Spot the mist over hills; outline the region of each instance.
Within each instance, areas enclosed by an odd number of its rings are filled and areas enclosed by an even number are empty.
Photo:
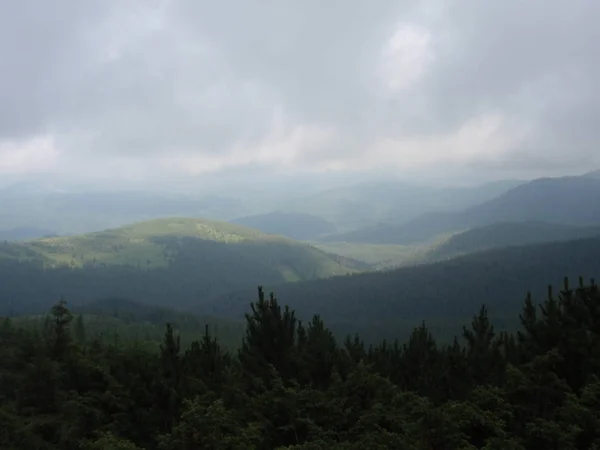
[[[3,207],[0,211],[0,230],[27,227],[39,228],[45,232],[31,237],[41,237],[49,231],[58,234],[72,234],[96,231],[128,224],[133,222],[164,217],[207,217],[217,219],[233,217],[234,211],[244,210],[243,205],[237,199],[215,196],[205,196],[131,191],[101,192],[80,192],[62,191],[28,184],[24,186],[20,185],[12,185],[0,191],[0,203]]]
[[[326,236],[321,240],[332,242],[339,241],[378,244],[413,244],[425,241],[439,234],[454,232],[480,226],[490,225],[499,222],[537,221],[580,226],[592,225],[600,223],[600,179],[586,176],[547,178],[535,180],[518,186],[495,198],[460,211],[434,212],[424,214],[401,225],[382,224],[343,234]]]
[[[600,169],[593,171],[587,173],[586,176],[596,178],[600,178]]]
[[[238,189],[228,188],[193,191],[145,190],[131,190],[112,188],[88,190],[66,184],[55,183],[17,182],[0,188],[0,230],[12,241],[10,230],[27,228],[31,231],[39,229],[38,233],[27,233],[25,238],[34,238],[52,234],[78,234],[102,230],[151,219],[173,217],[191,217],[230,221],[250,226],[269,233],[275,233],[302,240],[311,240],[321,236],[358,228],[386,221],[396,223],[415,217],[426,211],[450,210],[475,204],[494,197],[519,181],[496,182],[473,188],[440,188],[413,186],[399,181],[362,182],[323,190],[307,185],[283,184],[277,187],[244,185]]]

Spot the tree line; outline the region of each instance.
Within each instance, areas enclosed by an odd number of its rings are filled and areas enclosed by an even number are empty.
[[[75,318],[64,301],[57,303],[41,326],[35,329],[21,327],[6,317],[0,327],[0,449],[155,449],[159,450],[224,449],[464,449],[508,450],[527,449],[599,449],[600,441],[600,291],[594,281],[571,287],[567,279],[558,293],[549,288],[547,300],[537,306],[528,295],[520,316],[521,326],[516,333],[496,333],[484,305],[451,344],[438,344],[424,323],[414,329],[406,343],[384,341],[368,346],[357,334],[339,342],[318,315],[304,324],[289,307],[283,307],[274,295],[266,296],[261,287],[246,316],[246,333],[237,352],[225,351],[207,327],[202,338],[185,348],[172,325],[166,324],[164,339],[158,350],[134,344],[104,342],[87,335],[84,320]]]

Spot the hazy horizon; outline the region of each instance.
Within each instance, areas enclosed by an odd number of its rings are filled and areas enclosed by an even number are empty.
[[[590,0],[567,2],[457,2],[451,6],[440,0],[417,2],[314,2],[248,4],[232,0],[221,2],[105,0],[45,2],[26,0],[0,5],[0,48],[3,54],[0,77],[0,186],[21,181],[74,183],[86,187],[195,190],[203,186],[243,186],[282,183],[290,189],[308,182],[321,189],[386,177],[413,184],[479,184],[489,181],[578,174],[600,167],[598,114],[600,58],[594,48],[600,34],[595,22],[600,5]]]

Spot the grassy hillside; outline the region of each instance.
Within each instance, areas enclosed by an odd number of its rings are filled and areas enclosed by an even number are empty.
[[[341,334],[357,331],[370,339],[403,338],[424,319],[437,335],[449,337],[459,332],[462,324],[468,323],[474,311],[484,303],[488,305],[492,317],[499,329],[511,328],[516,324],[526,291],[532,290],[537,301],[545,299],[544,285],[552,284],[560,286],[564,275],[576,280],[579,275],[587,278],[600,276],[600,237],[558,243],[533,245],[486,251],[442,262],[379,272],[285,285],[267,285],[266,289],[275,291],[281,302],[294,308],[300,317],[307,318],[316,313],[321,314],[331,328]],[[224,296],[213,303],[212,313],[235,317],[242,315],[249,301],[253,300],[253,290],[249,289]]]
[[[315,242],[313,245],[321,250],[335,254],[342,255],[356,260],[363,261],[378,270],[420,263],[426,260],[432,248],[436,248],[439,243],[444,242],[446,238],[442,238],[432,243],[408,246],[398,245],[376,244],[351,243],[345,242],[331,242],[323,243]]]
[[[333,224],[319,217],[307,214],[295,213],[288,213],[279,211],[275,211],[270,213],[243,217],[229,221],[232,223],[249,227],[260,230],[266,233],[283,235],[296,240],[311,240],[323,235],[335,233],[337,229]]]
[[[193,219],[160,219],[87,235],[41,239],[28,242],[0,244],[0,276],[7,282],[0,283],[0,307],[3,311],[11,305],[22,310],[45,308],[64,294],[72,304],[81,304],[105,297],[123,297],[160,305],[186,305],[202,303],[216,295],[246,286],[254,286],[258,283],[276,283],[297,281],[353,273],[367,268],[364,264],[324,252],[313,247],[279,236],[271,235],[230,223]]]
[[[376,244],[392,244],[409,245],[423,242],[438,235],[503,222],[539,221],[576,226],[588,226],[600,224],[600,204],[597,200],[600,196],[600,179],[582,176],[578,177],[548,178],[536,180],[516,187],[496,198],[461,211],[427,213],[400,225],[384,224],[370,227],[342,234],[324,237],[323,241],[335,241],[358,242]]]

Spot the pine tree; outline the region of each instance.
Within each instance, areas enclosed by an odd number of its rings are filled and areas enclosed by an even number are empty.
[[[494,339],[495,334],[493,325],[490,323],[485,305],[482,305],[478,315],[474,317],[471,324],[471,328],[463,327],[463,337],[466,341],[467,345],[466,350],[466,356],[470,375],[472,382],[476,385],[486,384],[497,380],[503,367],[504,362],[500,349],[500,342]]]
[[[297,322],[294,311],[290,310],[287,305],[283,311],[273,293],[271,293],[269,300],[265,300],[263,289],[258,287],[258,301],[251,303],[251,313],[246,314],[247,329],[246,334],[239,353],[240,359],[245,370],[250,374],[260,377],[268,376],[269,371],[268,366],[272,365],[284,379],[289,378],[292,374]]]
[[[164,432],[171,432],[172,427],[181,405],[181,374],[180,337],[178,332],[176,337],[173,328],[171,324],[167,322],[164,340],[160,347],[160,354],[163,382],[160,398],[162,403],[160,405],[163,415]]]
[[[58,359],[64,358],[72,342],[70,329],[70,325],[73,319],[73,315],[67,307],[67,302],[62,298],[58,303],[53,306],[51,310],[52,329],[53,333],[52,350],[53,356]]]
[[[86,343],[86,333],[84,320],[82,314],[78,314],[75,326],[75,335],[77,340],[79,344],[83,344],[82,345]]]

